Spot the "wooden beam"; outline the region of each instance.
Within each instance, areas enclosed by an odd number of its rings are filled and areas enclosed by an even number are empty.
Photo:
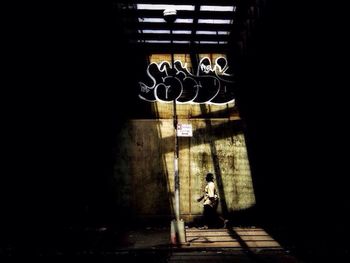
[[[210,11],[196,11],[178,10],[177,13],[177,17],[180,18],[190,18],[197,19],[201,18],[206,19],[233,19],[235,16],[235,12],[231,11],[220,12]],[[125,9],[127,10],[122,10],[123,14],[127,15],[128,16],[140,17],[151,18],[163,18],[163,10],[145,10],[129,9]]]
[[[167,4],[188,5],[199,5],[197,4],[206,5],[216,5],[214,6],[223,5],[235,5],[237,4],[237,0],[206,0],[201,2],[196,0],[175,0],[177,1],[171,0],[113,0],[114,3],[136,4]]]
[[[191,29],[198,30],[219,31],[227,31],[232,30],[232,28],[236,25],[232,24],[197,24],[195,27],[193,24],[175,23],[173,26],[173,30],[193,30]],[[155,29],[162,30],[169,30],[169,25],[165,23],[155,23],[144,22],[140,23],[137,23],[135,26],[139,29],[152,29],[157,30]]]
[[[200,35],[194,34],[196,35],[186,34],[172,34],[174,35],[166,34],[159,34],[154,33],[150,34],[134,34],[130,35],[130,39],[141,40],[169,40],[174,39],[172,40],[187,41],[226,41],[230,40],[229,35]]]

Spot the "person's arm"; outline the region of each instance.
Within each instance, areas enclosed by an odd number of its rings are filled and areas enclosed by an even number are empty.
[[[204,197],[204,195],[203,195],[197,199],[198,202],[202,201]]]

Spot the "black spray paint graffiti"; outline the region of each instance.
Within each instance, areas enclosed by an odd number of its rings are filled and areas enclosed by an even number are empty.
[[[228,68],[228,64],[226,59],[222,57],[217,58],[212,66],[210,59],[206,57],[199,62],[195,76],[186,69],[179,60],[174,62],[173,69],[168,61],[164,61],[158,64],[153,62],[147,67],[148,83],[143,82],[139,82],[141,90],[139,96],[143,100],[153,102],[157,101],[162,102],[171,102],[175,101],[180,104],[190,103],[203,104],[224,104],[234,102],[235,97],[233,89],[233,79],[232,74],[227,73]]]

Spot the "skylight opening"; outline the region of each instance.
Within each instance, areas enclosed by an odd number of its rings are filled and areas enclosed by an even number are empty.
[[[157,43],[155,44],[162,43],[171,43],[171,41],[169,40],[146,40],[143,42],[148,43]]]
[[[189,41],[184,41],[178,40],[174,40],[173,43],[178,44],[188,44],[191,42]]]
[[[216,41],[196,41],[197,44],[218,44],[218,42]]]
[[[195,41],[196,44],[216,44],[214,45],[221,44],[228,44],[228,41]]]
[[[138,21],[142,23],[144,22],[145,24],[146,22],[151,23],[163,23],[167,22],[163,19],[165,18],[140,18],[139,16]],[[193,23],[193,19],[183,19],[180,18],[176,19],[174,23]]]
[[[142,10],[163,10],[171,8],[173,9],[180,10],[190,11],[194,11],[195,8],[194,5],[172,5],[154,4],[137,4],[137,9]]]
[[[173,34],[191,34],[191,31],[189,30],[173,30],[173,32],[172,30]]]
[[[231,11],[236,11],[236,6],[211,6],[203,5],[200,7],[200,11],[217,11],[221,12],[226,11],[233,12]]]
[[[233,20],[227,19],[198,19],[198,23],[201,24],[232,24],[233,22]]]
[[[162,18],[138,18],[138,21],[142,23],[142,22],[157,23],[165,23],[166,21]]]
[[[170,34],[170,30],[149,30],[145,29],[141,31],[144,33],[147,34]]]
[[[228,31],[202,31],[198,30],[197,32],[196,30],[196,34],[201,35],[228,35],[231,33]]]
[[[196,34],[201,35],[216,35],[217,33],[217,31],[196,31]]]
[[[179,19],[176,19],[174,23],[193,23],[193,19],[183,19],[177,18]]]

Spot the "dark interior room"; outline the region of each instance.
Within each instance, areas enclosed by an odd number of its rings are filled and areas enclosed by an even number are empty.
[[[33,10],[30,20],[25,8],[15,7],[15,13],[19,19],[11,32],[10,57],[8,66],[12,72],[4,88],[4,164],[1,179],[1,234],[0,257],[28,256],[55,257],[76,256],[118,259],[118,255],[112,253],[122,243],[128,230],[170,227],[169,217],[137,217],[146,214],[148,205],[141,200],[123,203],[125,193],[134,198],[157,199],[163,192],[140,192],[144,188],[131,188],[150,182],[134,180],[129,184],[124,177],[117,177],[120,171],[142,176],[142,172],[129,165],[127,170],[123,170],[128,162],[136,163],[143,159],[131,160],[132,156],[148,156],[137,151],[139,144],[131,145],[134,133],[146,142],[157,129],[149,130],[135,123],[139,120],[150,119],[151,104],[139,99],[139,82],[145,80],[150,54],[191,54],[192,67],[199,63],[192,58],[196,54],[226,54],[235,78],[235,104],[244,123],[243,127],[256,203],[247,209],[233,209],[229,215],[234,227],[261,227],[287,251],[301,262],[346,262],[349,258],[349,215],[348,165],[349,135],[347,107],[348,67],[348,46],[346,41],[345,8],[340,4],[298,1],[288,2],[268,0],[179,1],[113,0],[103,4],[97,1],[87,3],[50,5]],[[217,40],[213,36],[183,35],[181,41],[198,42],[198,45],[146,44],[147,34],[137,33],[137,25],[145,26],[146,22],[137,22],[137,12],[157,16],[157,12],[133,10],[139,4],[159,4],[194,5],[194,11],[179,11],[179,17],[193,13],[197,20],[202,14],[210,18],[210,11],[200,11],[198,5],[228,5],[233,3],[237,8],[232,25],[224,25],[217,30],[231,30],[231,34],[222,36],[226,44],[200,45],[206,37]],[[190,144],[194,154],[202,139],[196,135]],[[208,116],[204,114],[191,122],[199,127]],[[258,7],[259,13],[250,20],[251,7]],[[186,25],[174,24],[174,30],[185,30]],[[146,170],[154,164],[143,163],[138,168]],[[181,137],[180,154],[187,150]],[[170,207],[154,214],[168,215]],[[253,258],[249,262],[271,262]],[[221,165],[224,179],[226,166]],[[125,133],[126,127],[137,127]],[[132,260],[124,255],[119,260],[127,260]],[[135,153],[127,153],[128,145]],[[166,172],[164,167],[156,173]],[[167,160],[169,151],[162,157]],[[165,119],[162,130],[168,124]],[[150,256],[150,261],[159,262]]]

